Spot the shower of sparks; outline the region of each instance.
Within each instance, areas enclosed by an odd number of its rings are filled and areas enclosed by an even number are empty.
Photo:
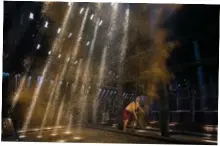
[[[73,100],[73,94],[76,90],[79,82],[80,73],[82,72],[82,58],[79,62],[78,66],[76,70],[76,73],[74,82],[72,86],[71,97],[70,101],[74,101]],[[69,118],[68,125],[66,131],[69,131],[71,127],[72,123],[72,119],[73,115],[71,114]],[[70,104],[68,112],[69,112],[69,113],[73,111],[73,106]],[[73,102],[69,102],[71,103]]]
[[[70,55],[72,55],[73,58],[75,59],[78,52],[80,43],[82,36],[82,35],[84,28],[85,24],[89,9],[88,8],[85,14],[81,25],[81,29],[79,31],[77,41],[73,48],[74,50],[71,51],[73,52],[68,54],[68,56],[69,54],[68,58],[71,57]],[[56,88],[56,92],[55,97],[53,102],[52,111],[54,111],[55,105],[57,102],[57,100],[59,96],[61,84],[59,84],[57,90]],[[61,71],[60,81],[63,80],[65,74],[68,66],[68,62],[65,62],[65,63]]]
[[[120,62],[119,63],[119,69],[118,67],[119,71],[120,76],[119,74],[120,77],[122,74],[123,68],[123,64],[126,53],[127,46],[128,40],[128,35],[129,19],[129,8],[127,8],[125,14],[125,19],[123,27],[124,26],[123,34],[124,33],[120,49],[120,54],[119,58]]]
[[[97,21],[95,26],[94,33],[92,41],[89,52],[88,58],[85,65],[85,69],[83,77],[83,86],[85,86],[87,88],[89,85],[89,78],[90,80],[89,73],[89,67],[91,66],[90,63],[91,65],[91,60],[93,53],[95,43],[97,35],[98,29],[99,24],[98,26],[99,21]],[[79,121],[79,123],[81,123],[83,118],[84,113],[86,105],[85,105],[87,101],[87,93],[86,95],[83,87],[82,87],[80,91],[80,97],[79,104],[82,104],[81,108],[80,116]],[[79,129],[77,130],[80,130],[80,126]],[[82,103],[81,102],[82,100]]]
[[[26,131],[29,125],[30,119],[31,121],[32,114],[36,104],[36,102],[39,96],[40,90],[41,92],[42,85],[44,81],[44,79],[49,67],[50,67],[52,60],[52,59],[50,56],[47,60],[47,61],[42,73],[42,79],[34,92],[33,97],[31,103],[31,104],[28,109],[27,111],[28,111],[26,118],[24,124],[23,122],[22,130]],[[66,13],[64,21],[62,25],[62,30],[63,30],[67,29],[66,28],[67,20],[69,20],[70,15],[72,11],[73,5],[70,7],[69,6],[67,13]],[[61,31],[61,33],[62,34],[58,35],[58,40],[57,38],[55,40],[52,47],[52,51],[53,51],[58,47],[59,41],[56,41],[59,40],[61,38],[63,38],[63,31]]]
[[[108,39],[103,51],[102,55],[100,68],[99,71],[99,75],[98,80],[97,87],[101,87],[100,86],[104,78],[104,75],[106,63],[107,50],[109,46],[109,44],[112,40],[114,36],[113,37],[113,33],[116,28],[116,20],[118,13],[118,4],[115,4],[113,7],[112,11],[110,24],[108,32]],[[98,98],[97,100],[98,96],[99,95],[96,95],[93,101],[93,121],[96,122],[97,108],[98,102],[97,104]]]

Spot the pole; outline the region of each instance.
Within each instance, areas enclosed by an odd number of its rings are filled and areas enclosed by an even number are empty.
[[[169,137],[169,117],[168,96],[167,86],[168,85],[164,84],[163,83],[161,91],[163,94],[160,98],[160,124],[161,136],[168,137]]]

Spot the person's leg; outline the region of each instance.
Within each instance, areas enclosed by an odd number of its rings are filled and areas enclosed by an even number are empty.
[[[126,130],[129,120],[127,119],[125,120],[124,121],[124,126],[123,129],[125,133],[126,131]]]

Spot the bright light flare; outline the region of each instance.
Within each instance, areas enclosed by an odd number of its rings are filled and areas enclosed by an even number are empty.
[[[20,135],[19,138],[25,138],[27,136],[23,135]]]
[[[89,46],[90,42],[88,41],[86,44],[86,46]]]
[[[37,46],[37,50],[39,50],[41,45],[39,43]]]
[[[57,136],[57,133],[52,133],[51,136]]]
[[[34,18],[34,14],[31,12],[30,11],[29,18],[29,19],[33,20]]]
[[[61,32],[61,28],[58,28],[57,33],[59,34]]]
[[[92,14],[90,18],[90,20],[92,20],[94,16],[94,14]]]
[[[72,138],[75,140],[81,140],[83,138],[76,136]]]
[[[61,58],[61,54],[60,55],[59,53],[58,58]]]
[[[46,21],[44,27],[47,28],[48,28],[48,21]]]
[[[49,51],[48,54],[49,56],[51,53],[51,51]]]
[[[72,133],[71,131],[66,131],[63,133],[68,135]]]
[[[86,13],[85,11],[84,17],[82,21],[82,23],[78,34],[77,37],[76,43],[73,48],[74,49],[72,55],[73,57],[71,58],[75,59],[77,54],[79,50],[80,43],[82,38],[82,34],[84,29],[86,20],[87,20],[87,16],[89,11],[89,8],[87,8]]]
[[[67,58],[67,62],[69,62],[70,58]]]
[[[72,35],[72,33],[69,33],[68,37],[69,39]]]
[[[80,14],[82,14],[84,10],[84,8],[81,8],[80,10]]]
[[[37,138],[40,138],[38,139],[42,138],[42,135],[38,135]]]
[[[99,26],[101,26],[103,22],[102,19],[99,23]]]
[[[24,75],[21,80],[20,84],[17,91],[15,93],[15,97],[13,98],[12,105],[12,110],[14,108],[17,103],[17,102],[19,99],[21,92],[24,87],[27,77],[27,75]]]

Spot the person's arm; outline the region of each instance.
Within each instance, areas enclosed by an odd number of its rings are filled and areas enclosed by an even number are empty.
[[[141,107],[139,103],[138,102],[138,107],[142,113],[145,113],[143,109]]]
[[[136,121],[137,119],[137,115],[135,109],[135,104],[137,103],[134,103],[133,106],[133,113],[135,117]]]

